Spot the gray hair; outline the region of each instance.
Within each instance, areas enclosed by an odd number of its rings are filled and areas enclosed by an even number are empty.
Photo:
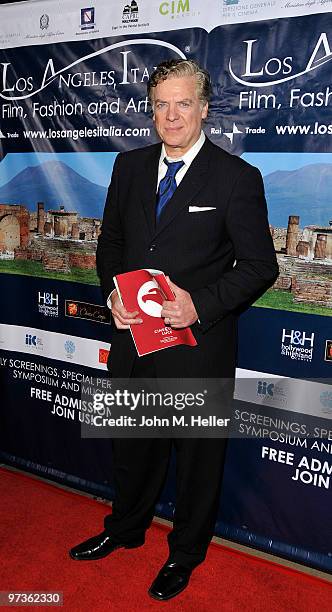
[[[169,78],[176,78],[190,76],[195,76],[197,84],[197,93],[203,107],[207,102],[208,104],[211,94],[211,81],[209,73],[204,69],[200,67],[198,63],[193,60],[179,59],[171,59],[160,63],[151,75],[147,85],[147,92],[150,103],[153,107],[153,90],[159,83]]]

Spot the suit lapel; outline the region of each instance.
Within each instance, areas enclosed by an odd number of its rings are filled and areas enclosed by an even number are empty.
[[[142,202],[149,230],[151,235],[155,235],[155,219],[156,197],[156,193],[158,178],[158,169],[161,150],[161,144],[155,146],[147,157],[143,174],[141,178],[141,185],[142,183],[141,194]]]
[[[186,207],[204,185],[208,178],[208,172],[211,150],[209,141],[206,139],[205,143],[193,161],[171,199],[168,202],[163,211],[154,233],[156,236],[168,226],[182,209]],[[155,210],[153,214],[155,218]]]

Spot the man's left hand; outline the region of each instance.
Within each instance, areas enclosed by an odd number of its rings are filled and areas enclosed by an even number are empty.
[[[165,324],[169,325],[173,328],[183,328],[191,325],[198,320],[198,316],[196,310],[189,292],[177,286],[167,277],[168,282],[175,296],[175,301],[163,301],[161,315],[165,320]]]

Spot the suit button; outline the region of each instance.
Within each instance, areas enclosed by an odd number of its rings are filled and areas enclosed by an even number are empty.
[[[151,252],[155,251],[157,247],[156,244],[152,244],[149,249],[150,253]]]

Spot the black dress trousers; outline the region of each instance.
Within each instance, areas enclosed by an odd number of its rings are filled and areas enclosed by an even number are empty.
[[[161,493],[167,474],[172,447],[174,443],[176,455],[176,502],[173,520],[173,529],[168,535],[169,553],[169,561],[174,561],[192,569],[204,560],[208,546],[213,536],[218,507],[227,440],[218,438],[133,439],[113,439],[113,456],[115,491],[112,514],[105,517],[105,527],[112,535],[114,539],[130,546],[144,543],[146,529],[150,526],[154,513],[155,505]],[[153,354],[136,359],[131,377],[140,378],[156,378]]]

